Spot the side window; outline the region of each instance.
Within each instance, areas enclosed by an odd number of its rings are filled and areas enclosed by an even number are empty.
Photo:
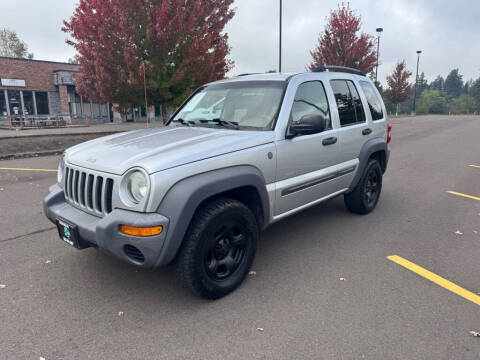
[[[381,102],[376,93],[374,89],[372,84],[366,81],[360,81],[360,85],[366,97],[368,102],[371,115],[373,120],[380,120],[384,118]]]
[[[353,82],[346,80],[331,80],[330,82],[334,93],[340,118],[340,123],[342,127],[365,122],[366,120],[361,100]]]
[[[366,118],[361,99],[355,86],[353,82],[351,81],[347,81],[352,97],[355,108],[356,114],[356,118],[358,123],[366,122]]]
[[[297,90],[292,108],[290,118],[292,122],[298,122],[304,115],[322,115],[326,121],[326,129],[332,129],[329,107],[327,98],[323,84],[319,81],[310,81],[300,85]]]

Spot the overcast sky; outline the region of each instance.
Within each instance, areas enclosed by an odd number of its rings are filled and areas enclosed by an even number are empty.
[[[380,57],[379,80],[384,84],[386,75],[390,73],[398,60],[406,60],[408,68],[414,73],[416,64],[416,50],[422,50],[420,70],[425,72],[427,79],[432,80],[439,74],[445,77],[451,69],[458,67],[465,80],[480,77],[480,23],[478,19],[480,12],[480,0],[384,0],[380,1],[366,0],[350,0],[351,7],[357,9],[362,17],[362,31],[374,35],[377,27],[384,27],[380,45]],[[272,69],[278,69],[278,21],[279,0],[235,0],[237,14],[225,29],[229,33],[232,50],[230,56],[235,62],[234,74],[249,72],[262,72]],[[34,53],[36,59],[65,61],[74,55],[73,49],[65,44],[65,34],[60,31],[62,20],[70,17],[78,0],[0,0],[0,26],[16,31]],[[311,58],[309,51],[315,47],[319,34],[323,28],[330,9],[337,7],[338,1],[322,0],[284,0],[284,71],[304,71]]]

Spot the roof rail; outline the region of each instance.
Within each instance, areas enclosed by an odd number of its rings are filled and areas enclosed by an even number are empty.
[[[327,72],[331,71],[336,72],[343,72],[366,76],[361,70],[348,67],[341,66],[327,65],[323,65],[325,66],[320,66],[314,69],[313,72]]]
[[[244,74],[240,74],[235,77],[241,77],[245,76],[254,75],[261,74],[259,73],[242,73]]]

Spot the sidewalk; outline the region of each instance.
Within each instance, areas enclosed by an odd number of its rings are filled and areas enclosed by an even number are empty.
[[[32,129],[33,130],[10,130],[0,129],[0,139],[8,138],[51,135],[78,134],[109,133],[122,132],[146,128],[148,124],[144,123],[135,123],[121,123],[120,124],[114,123],[97,124],[84,127],[60,128]],[[160,122],[149,123],[150,127],[162,126]]]

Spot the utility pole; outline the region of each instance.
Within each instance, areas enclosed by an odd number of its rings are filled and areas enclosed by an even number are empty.
[[[281,74],[282,70],[282,6],[282,0],[279,0],[280,10],[279,32],[279,71]]]
[[[375,81],[377,87],[378,70],[379,62],[379,57],[380,39],[381,33],[383,32],[383,28],[377,28],[376,31],[378,35],[377,44],[377,59],[376,64]]]
[[[419,50],[415,53],[417,53],[417,61],[416,74],[416,78],[414,92],[413,108],[412,113],[414,115],[416,115],[416,97],[417,91],[418,79],[419,61],[420,55],[422,52],[423,51]]]

